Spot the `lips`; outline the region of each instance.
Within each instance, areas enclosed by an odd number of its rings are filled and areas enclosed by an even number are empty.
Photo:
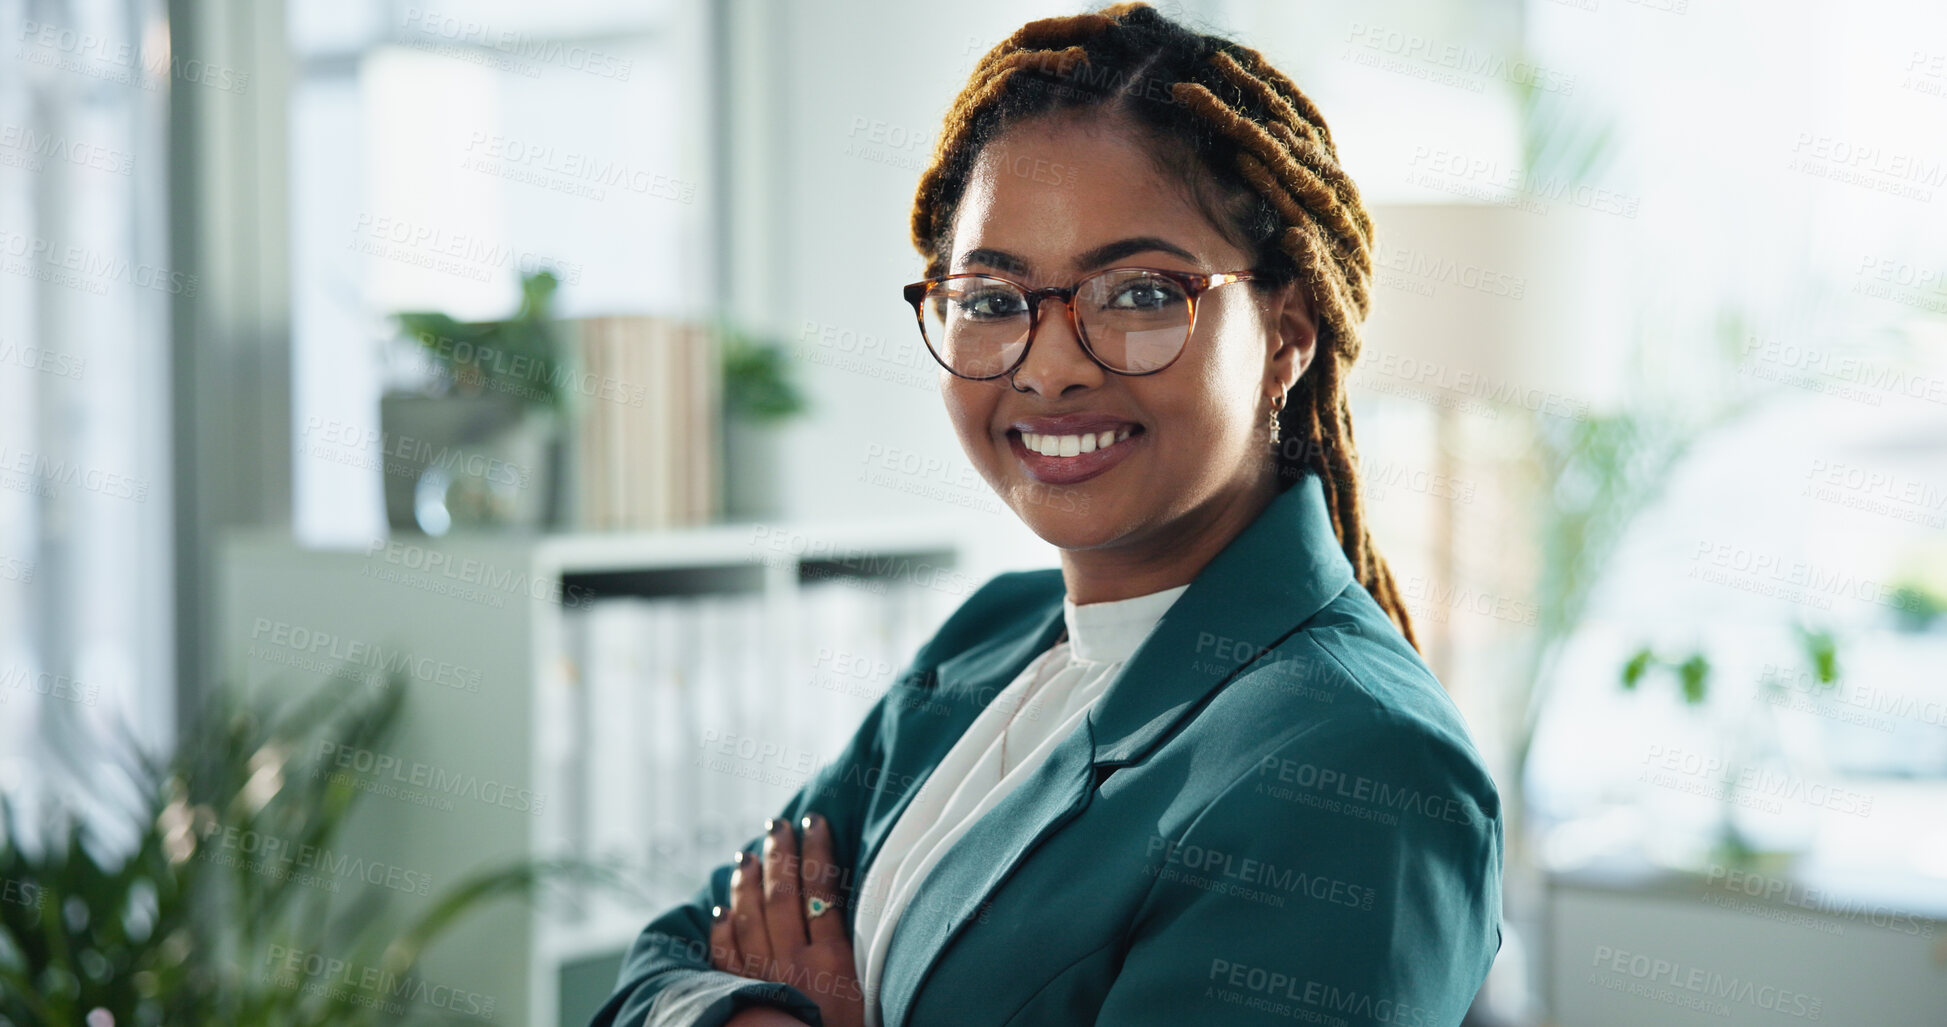
[[[1010,449],[1027,474],[1040,483],[1072,485],[1098,476],[1122,461],[1147,443],[1147,434],[1139,424],[1128,430],[1128,434],[1105,448],[1098,447],[1088,452],[1078,452],[1069,456],[1050,456],[1028,449],[1020,431],[1010,430],[1007,434]],[[1086,434],[1088,430],[1084,429],[1071,434]],[[1111,430],[1105,426],[1102,431]]]

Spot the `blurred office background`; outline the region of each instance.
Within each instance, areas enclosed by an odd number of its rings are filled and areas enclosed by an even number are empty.
[[[995,572],[1056,564],[961,455],[899,286],[919,275],[906,219],[943,112],[980,55],[1027,19],[1085,9],[1078,3],[296,0],[0,0],[0,780],[8,810],[0,969],[4,1015],[76,1023],[94,1004],[272,1024],[440,1016],[529,1024],[582,1023],[646,916],[682,898],[838,749],[940,620]],[[1427,653],[1497,774],[1508,811],[1507,943],[1473,1014],[1481,1024],[1947,1023],[1947,58],[1947,15],[1934,3],[1732,4],[1713,0],[1165,1],[1164,11],[1261,49],[1317,102],[1377,222],[1378,287],[1353,397],[1368,500]],[[389,943],[455,887],[506,870],[408,970]],[[613,860],[618,880],[519,868],[565,854]]]

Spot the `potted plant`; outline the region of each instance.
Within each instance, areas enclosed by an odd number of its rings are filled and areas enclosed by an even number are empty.
[[[1745,793],[1753,775],[1769,775],[1787,780],[1798,778],[1807,760],[1786,744],[1775,716],[1786,687],[1771,675],[1760,680],[1755,701],[1735,702],[1716,732],[1726,742],[1720,775],[1701,783],[1717,798],[1717,824],[1703,863],[1741,867],[1788,860],[1810,843],[1809,826],[1803,819],[1783,816],[1774,811],[1749,812],[1757,797]],[[1710,698],[1714,667],[1704,650],[1693,651],[1681,658],[1659,656],[1651,646],[1640,646],[1622,666],[1618,684],[1625,690],[1635,692],[1649,676],[1662,673],[1674,678],[1686,707],[1703,710]],[[1839,678],[1837,643],[1830,631],[1794,624],[1798,647],[1809,680],[1819,689],[1833,688]]]
[[[561,386],[570,373],[568,354],[550,312],[558,278],[544,269],[522,276],[520,305],[507,319],[465,322],[439,312],[405,312],[394,315],[403,335],[432,366],[435,380],[428,391],[387,394],[380,402],[387,520],[394,527],[443,534],[455,527],[547,527],[559,522],[562,508],[561,423],[569,391]]]
[[[718,330],[722,353],[724,392],[724,512],[729,519],[774,517],[781,512],[780,471],[781,425],[807,409],[809,403],[791,379],[788,353],[777,345],[720,322]]]
[[[224,1024],[250,1027],[370,1025],[433,1019],[443,1012],[390,998],[407,982],[427,947],[464,916],[496,897],[526,895],[540,881],[575,876],[621,886],[610,870],[580,862],[517,862],[480,871],[438,893],[422,914],[402,924],[381,889],[344,902],[305,873],[303,860],[279,859],[251,840],[275,838],[327,853],[341,845],[341,830],[364,791],[342,774],[322,773],[321,751],[383,748],[398,719],[407,683],[333,681],[278,711],[245,708],[221,688],[163,762],[126,743],[87,752],[91,794],[103,802],[122,797],[121,811],[87,818],[57,808],[36,825],[23,824],[11,802],[0,796],[0,1005],[0,1024]],[[310,956],[372,970],[365,976],[319,973]]]

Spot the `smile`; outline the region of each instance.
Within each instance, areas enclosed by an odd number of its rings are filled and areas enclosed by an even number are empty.
[[[1037,481],[1049,484],[1073,484],[1095,477],[1119,463],[1133,451],[1140,448],[1147,435],[1142,426],[1126,426],[1099,432],[1062,435],[1008,431],[1009,445],[1028,474]]]
[[[1116,443],[1127,439],[1135,429],[1131,427],[1124,427],[1119,430],[1107,430],[1097,433],[1061,435],[1019,432],[1026,449],[1044,456],[1067,458],[1108,448]]]

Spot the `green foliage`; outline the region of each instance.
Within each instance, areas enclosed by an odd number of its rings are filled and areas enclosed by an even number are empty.
[[[1686,702],[1692,705],[1700,704],[1705,700],[1710,670],[1708,659],[1699,651],[1675,667],[1679,679],[1681,690]]]
[[[1639,514],[1659,499],[1672,469],[1687,451],[1695,436],[1684,427],[1663,418],[1626,411],[1577,419],[1538,418],[1535,424],[1541,480],[1550,484],[1539,516],[1542,573],[1536,587],[1540,631],[1533,657],[1535,671],[1527,677],[1529,690],[1535,690],[1546,654],[1571,635],[1582,620],[1590,598],[1627,531]],[[1543,706],[1539,694],[1523,703],[1529,733]]]
[[[1703,401],[1677,396],[1647,370],[1640,349],[1629,371],[1630,385],[1619,409],[1572,419],[1538,415],[1532,420],[1540,490],[1535,514],[1542,560],[1534,595],[1539,613],[1536,631],[1525,652],[1523,669],[1509,695],[1510,711],[1520,724],[1512,764],[1525,770],[1539,720],[1557,680],[1554,670],[1567,643],[1584,619],[1590,600],[1637,517],[1657,503],[1676,469],[1697,443],[1722,426],[1734,423],[1756,405],[1758,397],[1722,391]],[[1720,381],[1751,327],[1737,310],[1720,311],[1708,332],[1698,332],[1694,348],[1700,376]],[[1524,773],[1516,772],[1508,785],[1510,820],[1519,837],[1525,790]],[[1648,662],[1625,670],[1624,687],[1631,687],[1648,669]],[[1698,687],[1707,688],[1708,666],[1692,671]]]
[[[1655,658],[1649,649],[1645,648],[1635,653],[1625,664],[1621,677],[1623,687],[1627,690],[1633,690]]]
[[[1627,690],[1635,690],[1646,674],[1653,670],[1661,669],[1673,672],[1677,679],[1684,699],[1689,705],[1699,705],[1706,699],[1711,668],[1708,659],[1701,651],[1693,653],[1681,661],[1664,660],[1656,656],[1650,648],[1642,647],[1624,665],[1621,675],[1621,685]]]
[[[791,378],[789,356],[782,347],[753,337],[726,325],[720,325],[719,334],[722,344],[725,415],[759,423],[780,421],[807,410],[808,402]]]
[[[1648,646],[1640,648],[1625,661],[1619,676],[1621,687],[1634,692],[1648,672],[1661,668],[1674,674],[1687,705],[1700,705],[1707,699],[1711,670],[1710,662],[1702,650],[1693,652],[1680,661],[1660,658]],[[1836,640],[1829,630],[1809,628],[1802,624],[1794,624],[1801,656],[1817,682],[1828,687],[1837,681],[1839,672]]]
[[[398,718],[407,684],[397,680],[375,684],[334,682],[272,714],[245,709],[220,689],[163,766],[126,741],[87,756],[102,768],[89,783],[91,794],[132,796],[112,818],[137,838],[132,850],[118,855],[71,809],[50,813],[31,838],[9,804],[0,798],[0,877],[8,886],[0,910],[0,1025],[81,1025],[91,1010],[106,1009],[118,1025],[211,1024],[293,1027],[409,1022],[435,1013],[383,1001],[384,993],[279,973],[274,953],[324,953],[351,966],[381,968],[387,981],[407,980],[426,945],[466,912],[494,896],[526,894],[541,879],[590,871],[579,863],[524,863],[486,870],[453,885],[402,931],[390,929],[384,900],[367,891],[343,903],[298,861],[255,858],[266,838],[299,853],[331,852],[361,792],[351,778],[320,771],[321,741],[356,749],[382,749]]]
[[[1816,680],[1824,686],[1837,682],[1838,672],[1836,640],[1828,630],[1808,628],[1801,624],[1795,624],[1795,628],[1801,648]]]
[[[1562,93],[1543,88],[1539,75],[1516,84],[1515,95],[1520,114],[1522,163],[1527,181],[1586,184],[1614,158],[1615,124],[1609,117],[1590,118],[1585,97],[1577,97],[1574,103]]]
[[[454,391],[466,394],[497,392],[518,397],[538,406],[559,410],[567,395],[556,383],[565,354],[549,310],[559,281],[551,271],[545,269],[522,276],[520,305],[511,319],[465,323],[438,312],[407,312],[394,315],[400,326],[438,366]]]

